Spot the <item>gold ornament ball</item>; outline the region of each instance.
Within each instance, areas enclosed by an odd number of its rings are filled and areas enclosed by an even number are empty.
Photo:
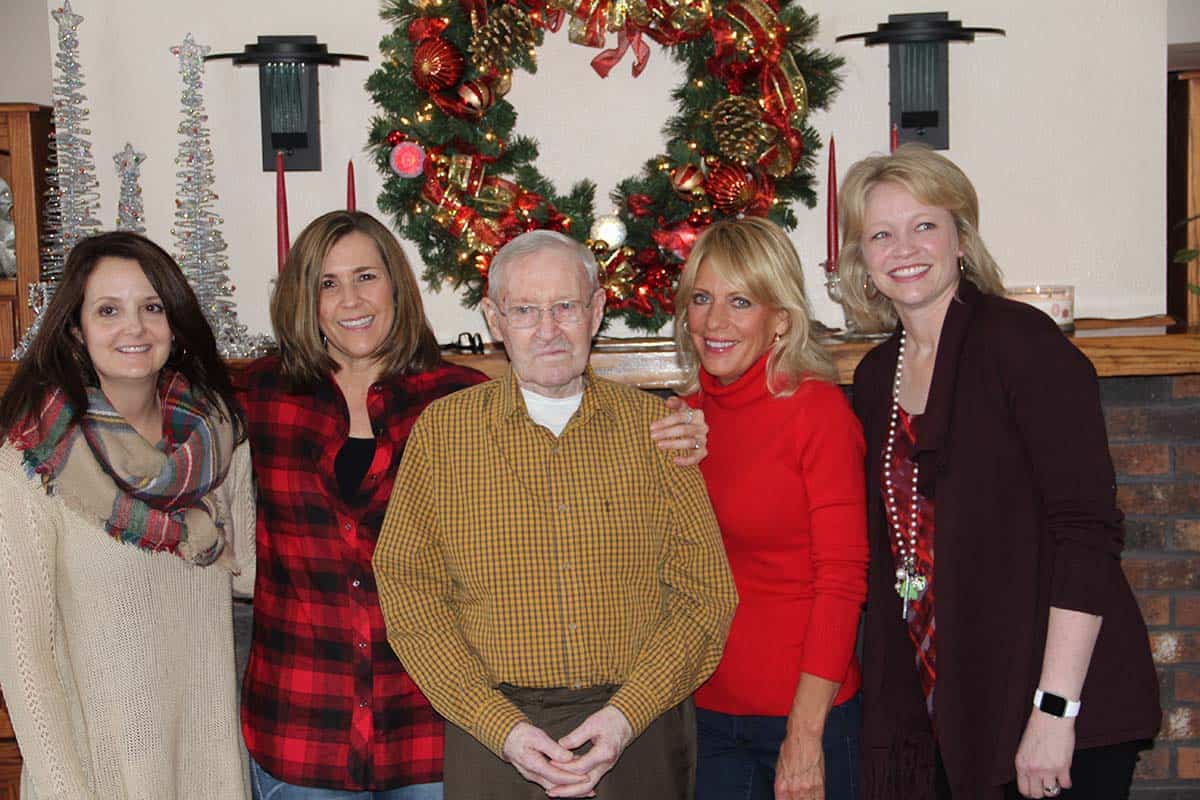
[[[510,91],[512,84],[512,71],[505,71],[498,74],[492,83],[493,91],[497,97],[503,97]]]

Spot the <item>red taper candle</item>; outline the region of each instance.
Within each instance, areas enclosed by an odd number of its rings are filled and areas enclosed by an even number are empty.
[[[347,167],[347,194],[346,207],[348,211],[356,211],[356,203],[355,180],[353,161],[349,159]]]
[[[825,266],[826,271],[833,273],[836,269],[839,253],[837,187],[836,156],[835,140],[831,134],[829,145],[828,159],[827,194],[827,260]]]
[[[899,144],[898,126],[893,122],[890,129],[890,152],[895,152]]]
[[[277,243],[278,271],[282,271],[288,254],[290,243],[290,238],[288,230],[288,220],[284,163],[284,155],[282,151],[277,151],[276,156],[277,222]]]

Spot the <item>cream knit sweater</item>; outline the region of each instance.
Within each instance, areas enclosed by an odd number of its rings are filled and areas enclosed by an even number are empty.
[[[234,577],[219,567],[195,568],[172,554],[150,552],[113,540],[99,527],[45,492],[39,479],[26,478],[19,451],[7,444],[0,447],[0,683],[24,759],[21,800],[244,800],[249,797],[238,717],[231,611],[231,588],[249,595],[254,581],[254,499],[248,445],[237,448],[229,475],[217,492],[241,575]]]

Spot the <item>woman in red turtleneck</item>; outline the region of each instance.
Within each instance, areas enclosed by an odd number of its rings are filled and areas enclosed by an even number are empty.
[[[741,599],[722,660],[712,678],[695,693],[700,734],[696,800],[858,798],[858,693],[860,673],[854,650],[861,606],[866,592],[867,550],[861,428],[840,389],[832,381],[832,363],[809,334],[810,318],[799,259],[788,237],[763,218],[747,218],[714,224],[698,239],[681,276],[676,303],[676,336],[682,356],[695,372],[688,404],[703,409],[710,428],[707,457],[701,464]]]

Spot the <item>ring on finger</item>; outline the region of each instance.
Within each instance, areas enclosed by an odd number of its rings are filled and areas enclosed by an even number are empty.
[[[1043,792],[1048,796],[1052,797],[1056,796],[1060,793],[1061,789],[1060,785],[1057,782],[1051,786],[1043,786]]]
[[[694,414],[693,410],[690,406],[686,408],[685,424],[691,424],[693,420]]]
[[[693,450],[697,450],[701,449],[702,444],[700,439],[698,437],[693,439]]]

